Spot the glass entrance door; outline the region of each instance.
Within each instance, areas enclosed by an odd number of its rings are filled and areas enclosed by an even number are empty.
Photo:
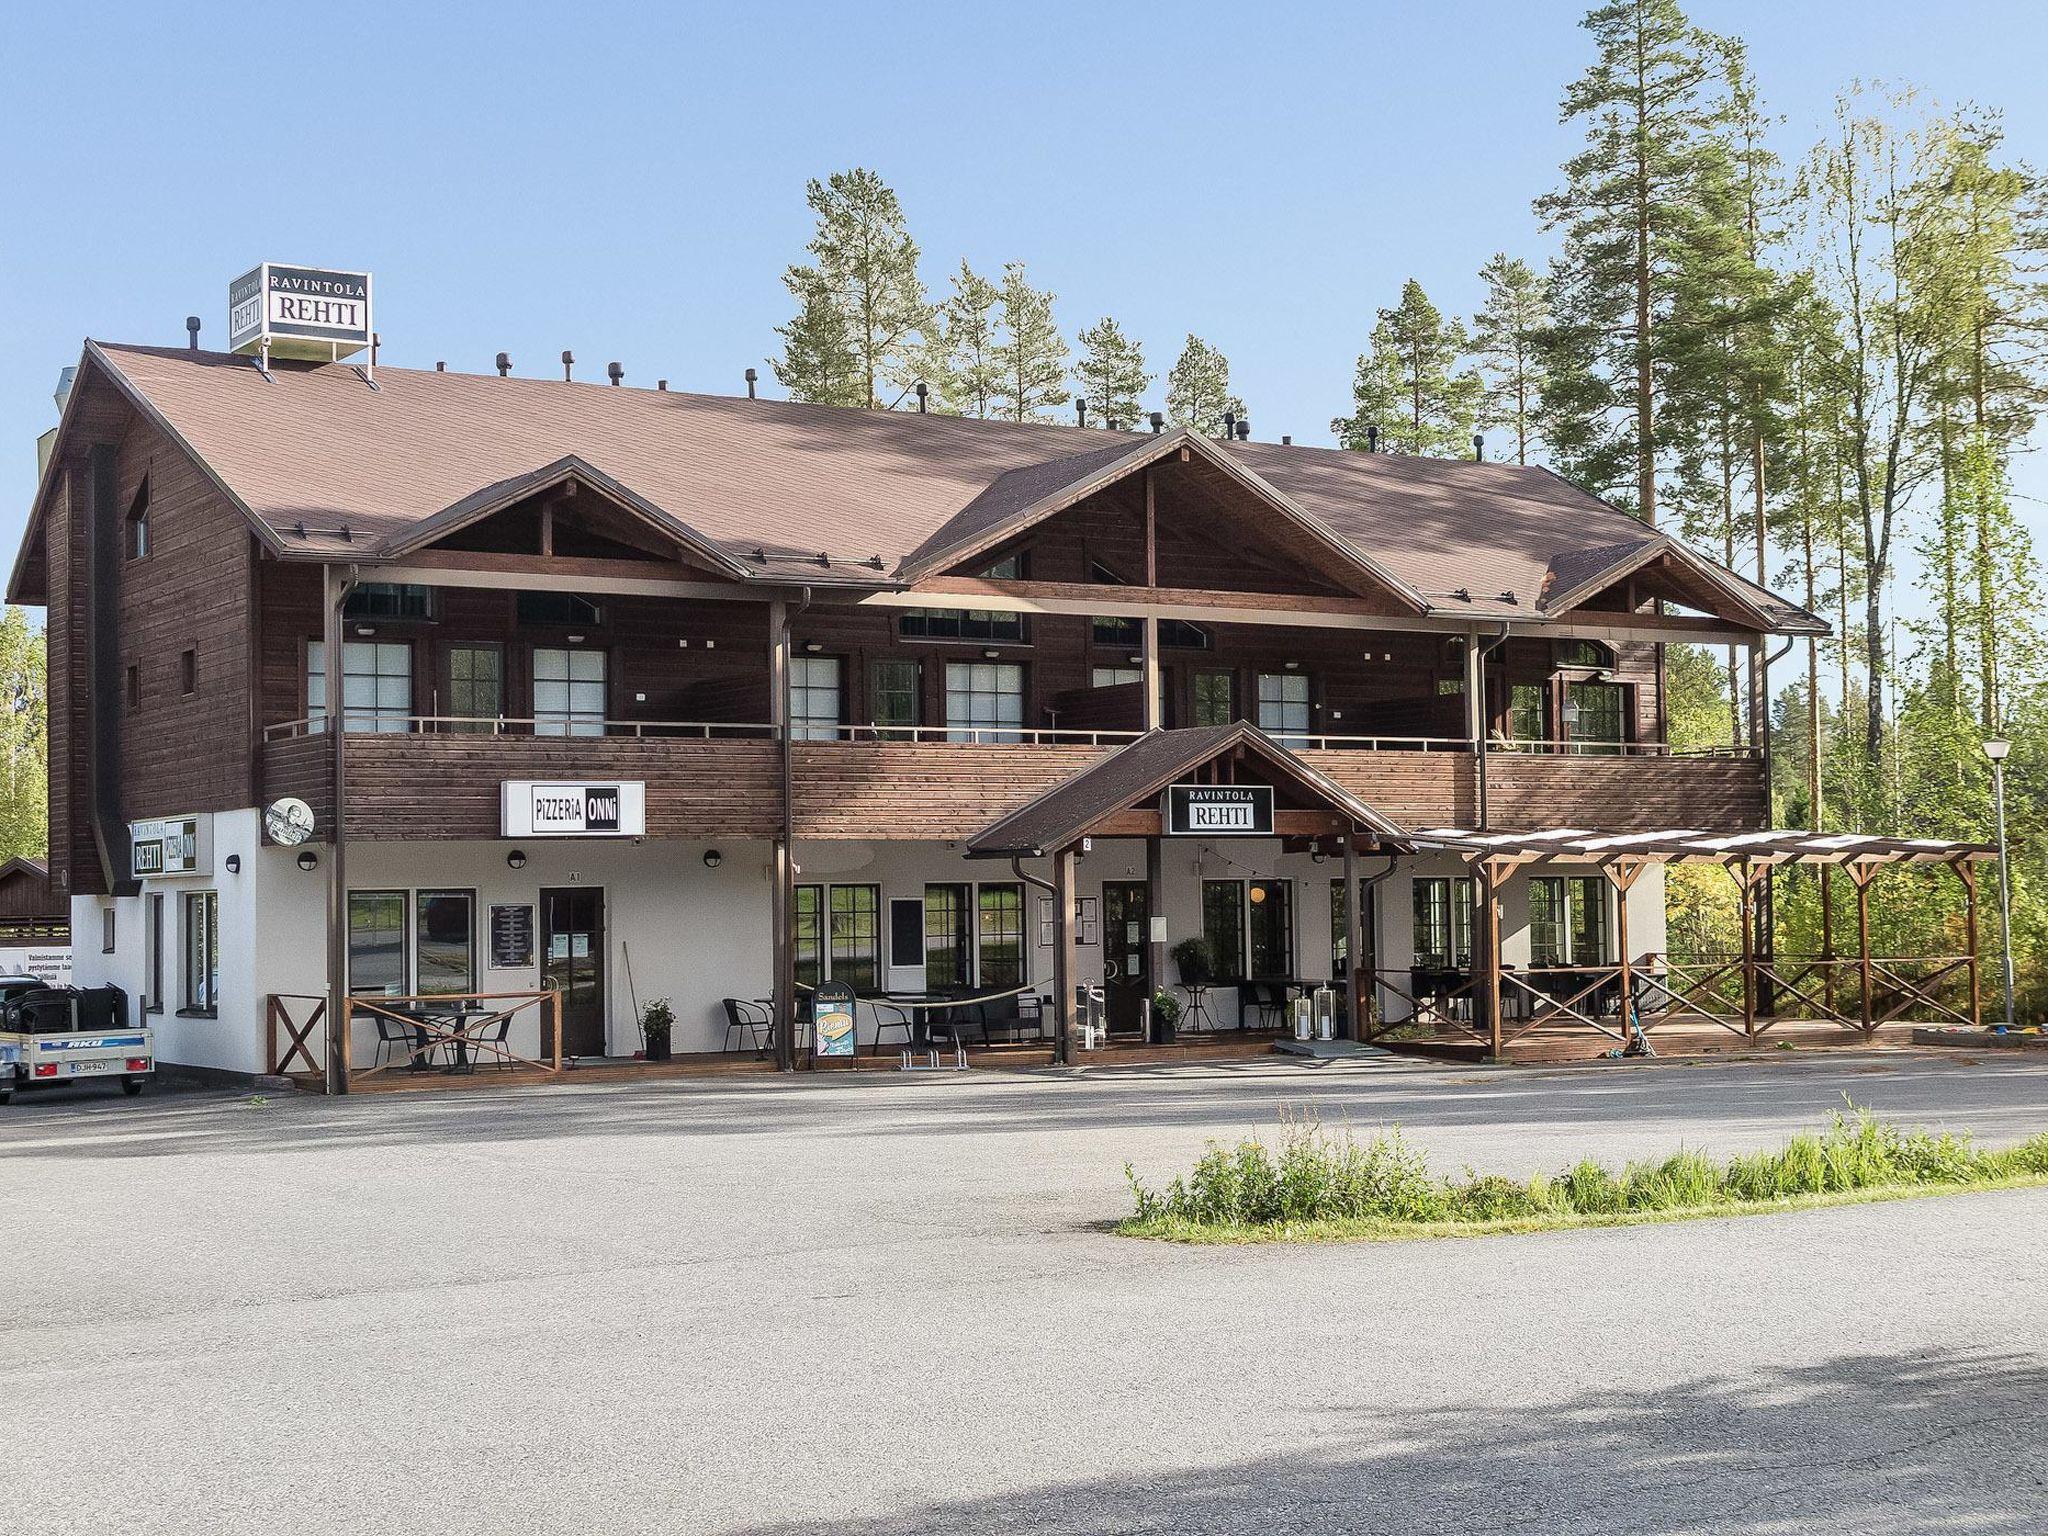
[[[1138,1033],[1143,1028],[1143,1002],[1153,993],[1149,944],[1149,890],[1145,882],[1105,882],[1103,889],[1104,930],[1102,937],[1107,1025],[1112,1032]]]
[[[573,1056],[596,1056],[605,1054],[603,891],[600,887],[575,886],[541,889],[543,956],[543,984],[561,990],[563,1015],[563,1052]]]

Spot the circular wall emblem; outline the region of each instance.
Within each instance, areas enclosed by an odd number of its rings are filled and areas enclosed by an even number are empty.
[[[315,824],[314,813],[306,801],[293,797],[284,797],[272,803],[264,813],[265,833],[274,844],[289,847],[304,843],[311,837]]]

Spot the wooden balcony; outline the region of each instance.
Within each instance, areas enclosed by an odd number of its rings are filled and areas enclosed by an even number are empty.
[[[352,731],[348,738],[348,836],[374,840],[488,839],[499,836],[499,783],[509,779],[632,779],[647,783],[647,835],[662,838],[772,837],[781,829],[779,748],[766,725],[614,725],[602,736],[537,735],[512,729],[453,730],[414,720],[412,730]],[[1123,733],[1026,731],[1023,740],[956,741],[937,731],[887,739],[849,729],[847,739],[798,741],[791,746],[796,835],[815,839],[961,840],[1121,745]],[[1488,820],[1504,830],[1568,827],[1620,832],[1678,828],[1728,832],[1761,829],[1765,823],[1763,764],[1755,756],[1581,755],[1496,751],[1488,754]],[[1476,759],[1460,742],[1314,738],[1302,757],[1405,828],[1472,827],[1478,819]],[[333,817],[327,736],[279,727],[264,744],[264,799],[294,794],[314,806],[320,837],[329,836]]]

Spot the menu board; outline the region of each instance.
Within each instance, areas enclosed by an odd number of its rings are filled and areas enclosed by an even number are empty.
[[[534,908],[529,905],[492,905],[490,913],[490,966],[494,969],[520,969],[532,965],[534,957]]]

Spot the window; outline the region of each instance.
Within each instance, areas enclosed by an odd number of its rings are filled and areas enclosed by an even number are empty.
[[[1141,669],[1125,667],[1107,667],[1097,666],[1091,670],[1091,687],[1098,689],[1129,684],[1142,684],[1144,674]]]
[[[949,741],[1018,742],[1023,719],[1024,668],[1018,663],[956,662],[946,665],[946,721]]]
[[[1304,738],[1310,725],[1309,678],[1300,672],[1260,673],[1257,680],[1258,700],[1258,723],[1261,729],[1279,738],[1290,747],[1306,745]]]
[[[445,728],[460,732],[489,731],[503,714],[503,650],[496,644],[455,644],[448,649],[448,695],[445,713],[456,718]]]
[[[985,990],[1003,990],[1022,986],[1026,979],[1023,887],[1017,883],[985,884],[978,889],[978,985]]]
[[[1128,649],[1142,644],[1143,622],[1136,617],[1103,615],[1091,618],[1091,638],[1094,643]],[[1163,617],[1159,622],[1159,642],[1162,648],[1209,649],[1212,643],[1209,632],[1189,621]],[[1128,585],[1125,579],[1100,562],[1091,561],[1089,565],[1090,580],[1096,584]]]
[[[146,939],[147,992],[144,1001],[145,1011],[153,1013],[161,1013],[164,1001],[163,980],[163,937],[164,895],[152,892],[146,899],[147,930]]]
[[[132,710],[140,706],[140,677],[138,664],[131,664],[126,667],[125,678],[125,693],[127,707]]]
[[[101,908],[102,926],[102,942],[101,953],[110,955],[116,952],[117,925],[115,908],[111,905]]]
[[[603,736],[606,711],[606,653],[597,649],[537,648],[533,651],[535,731],[536,735],[590,737]]]
[[[343,617],[353,620],[426,620],[432,617],[432,588],[425,585],[365,582],[352,587],[344,601]]]
[[[1586,681],[1567,684],[1565,710],[1567,733],[1575,751],[1587,754],[1612,754],[1620,752],[1627,739],[1626,726],[1627,685]]]
[[[1532,878],[1529,889],[1531,966],[1538,968],[1609,963],[1608,913],[1605,877],[1570,877],[1546,876]]]
[[[1253,880],[1247,886],[1250,975],[1256,978],[1286,978],[1294,975],[1293,946],[1292,882],[1284,880]]]
[[[1469,877],[1418,877],[1413,881],[1414,967],[1420,970],[1470,970],[1472,953],[1473,883]]]
[[[1596,641],[1581,639],[1555,641],[1554,657],[1556,666],[1563,668],[1607,668],[1614,665],[1614,656],[1610,648]]]
[[[798,656],[791,659],[789,686],[790,735],[796,740],[831,740],[836,738],[841,718],[841,661],[838,657]]]
[[[127,559],[139,559],[147,556],[151,549],[149,515],[150,493],[149,477],[145,475],[129,507],[125,522],[125,550]]]
[[[1548,688],[1541,684],[1515,684],[1510,687],[1507,733],[1511,745],[1521,746],[1546,742],[1549,738],[1547,722],[1548,710]]]
[[[1233,674],[1226,671],[1200,671],[1192,675],[1192,724],[1196,726],[1226,725],[1234,723],[1237,717]]]
[[[1232,980],[1244,977],[1244,883],[1236,880],[1208,880],[1203,883],[1203,934],[1214,954],[1217,980]]]
[[[219,974],[217,892],[206,891],[187,894],[183,898],[184,938],[183,1007],[185,1011],[210,1015],[217,1011]]]
[[[181,692],[188,695],[194,693],[196,688],[196,649],[186,649],[180,655]]]
[[[869,696],[870,716],[873,725],[886,730],[915,728],[921,723],[919,663],[911,660],[889,659],[875,661],[871,666]]]
[[[351,995],[397,996],[406,995],[406,894],[401,891],[349,891],[347,918],[348,949],[347,984]]]
[[[970,887],[964,884],[927,884],[924,897],[924,952],[926,990],[966,987],[970,981],[971,938],[968,913]]]
[[[1332,976],[1340,978],[1349,974],[1349,915],[1344,880],[1340,877],[1330,881],[1331,899],[1331,942]],[[1361,940],[1362,950],[1368,964],[1372,964],[1375,951],[1374,924],[1376,905],[1373,882],[1361,878],[1359,885],[1361,901]]]
[[[1020,614],[977,610],[907,609],[899,619],[899,634],[908,639],[953,640],[1022,642],[1024,638],[1023,619]]]
[[[793,921],[794,979],[799,986],[813,988],[824,979],[821,916],[823,887],[814,885],[797,886]]]
[[[414,932],[414,990],[417,995],[465,994],[475,991],[473,893],[468,891],[423,891],[416,892]]]
[[[879,887],[871,885],[829,887],[830,935],[830,977],[858,991],[876,991],[879,984]]]
[[[349,641],[343,644],[343,705],[347,730],[392,733],[411,729],[412,695],[412,648],[409,642]],[[309,641],[307,648],[307,714],[313,722],[323,722],[326,712],[326,681],[324,641]]]
[[[573,593],[546,591],[522,591],[517,594],[515,609],[517,621],[522,626],[578,627],[595,626],[603,622],[603,607],[597,599]]]

